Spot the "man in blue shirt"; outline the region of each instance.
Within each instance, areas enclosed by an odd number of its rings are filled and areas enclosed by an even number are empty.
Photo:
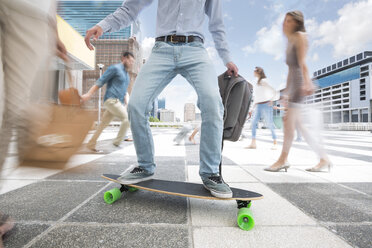
[[[135,82],[128,108],[131,123],[131,127],[139,165],[123,174],[119,179],[123,184],[130,184],[151,179],[155,170],[153,141],[150,127],[148,123],[148,114],[152,102],[171,81],[175,76],[179,74],[186,78],[196,91],[198,96],[198,106],[201,111],[202,119],[200,150],[200,168],[199,173],[205,186],[215,197],[228,198],[232,197],[231,189],[223,180],[219,173],[219,166],[221,159],[221,150],[223,126],[223,107],[218,86],[217,76],[212,63],[204,46],[203,23],[206,14],[209,18],[209,30],[212,35],[217,50],[228,70],[228,74],[237,76],[238,69],[231,59],[225,34],[221,8],[221,0],[158,0],[156,34],[157,38],[150,57],[139,73]],[[137,17],[141,10],[153,2],[153,0],[127,0],[114,13],[109,15],[86,33],[85,41],[88,48],[93,49],[89,38],[97,39],[105,32],[113,32],[129,26]]]
[[[101,122],[96,131],[86,146],[91,150],[97,152],[96,145],[97,140],[102,132],[115,117],[122,121],[121,126],[116,138],[113,142],[114,146],[119,146],[123,140],[129,127],[129,123],[127,111],[123,104],[127,104],[127,90],[130,80],[128,71],[132,66],[134,62],[134,57],[132,53],[128,52],[123,52],[121,59],[121,63],[110,66],[105,72],[90,89],[86,94],[82,95],[82,101],[88,101],[95,92],[105,84],[107,83],[106,92],[104,98],[104,103],[105,111]]]

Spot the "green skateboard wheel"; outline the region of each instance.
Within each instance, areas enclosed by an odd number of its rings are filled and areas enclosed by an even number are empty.
[[[138,188],[136,188],[128,186],[128,191],[130,192],[134,192],[138,190]]]
[[[243,230],[247,231],[251,230],[254,226],[255,225],[252,213],[250,209],[246,208],[240,208],[238,212],[237,223],[239,227]]]
[[[110,190],[105,192],[104,195],[104,200],[107,204],[111,204],[113,203],[121,197],[121,193],[120,189],[116,188],[114,188]]]
[[[250,202],[247,206],[247,208],[251,208],[252,204],[252,202]]]

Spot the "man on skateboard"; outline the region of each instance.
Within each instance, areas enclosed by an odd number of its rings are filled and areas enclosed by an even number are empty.
[[[128,108],[132,132],[139,165],[123,174],[118,180],[124,184],[132,184],[151,179],[155,170],[153,140],[148,120],[148,115],[151,103],[171,81],[175,76],[179,74],[186,78],[196,91],[198,96],[198,106],[201,111],[202,119],[200,150],[200,168],[199,173],[205,186],[213,196],[224,198],[232,198],[232,192],[228,185],[224,183],[219,172],[223,127],[223,107],[219,91],[216,72],[206,50],[203,45],[204,40],[203,25],[205,14],[209,17],[209,29],[212,35],[217,50],[228,70],[228,74],[237,76],[238,68],[231,60],[224,29],[220,0],[158,0],[156,42],[148,60],[139,73],[135,82]],[[126,0],[123,5],[87,32],[85,40],[88,48],[93,49],[89,39],[93,36],[95,40],[105,32],[113,32],[125,27],[135,20],[142,9],[152,3],[154,0]]]
[[[134,55],[129,52],[123,52],[120,63],[110,66],[105,72],[90,89],[86,94],[82,95],[82,101],[88,101],[95,92],[105,84],[107,83],[107,87],[104,99],[104,105],[106,110],[100,123],[96,131],[90,140],[87,145],[88,149],[97,152],[96,145],[97,140],[102,132],[116,116],[121,120],[121,126],[116,138],[113,142],[113,145],[119,146],[123,140],[129,127],[129,123],[127,111],[123,104],[127,104],[127,90],[130,79],[128,72],[134,62]]]

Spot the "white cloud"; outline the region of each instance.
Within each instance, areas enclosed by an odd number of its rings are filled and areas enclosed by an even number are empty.
[[[225,13],[224,15],[223,13],[223,17],[226,21],[227,20],[231,21],[232,19],[232,18],[229,14]]]
[[[141,43],[142,54],[142,58],[147,60],[151,53],[151,51],[155,43],[155,38],[149,37],[147,37],[143,39]]]
[[[263,27],[256,33],[257,37],[256,41],[252,45],[248,45],[241,49],[247,54],[261,52],[274,56],[276,61],[282,58],[284,53],[285,47],[285,41],[282,32],[282,23],[284,18],[281,14],[275,22],[271,27]]]
[[[333,54],[335,58],[340,58],[352,55],[356,53],[367,49],[371,45],[372,41],[371,29],[372,25],[372,18],[370,18],[372,11],[372,0],[358,1],[360,2],[349,3],[343,6],[338,12],[338,19],[334,20],[330,20],[319,23],[314,19],[309,19],[305,20],[305,25],[308,33],[311,40],[310,45],[310,54],[318,47],[331,46],[333,50]],[[285,43],[285,39],[282,33],[282,23],[285,17],[281,14],[276,21],[271,26],[260,29],[256,34],[257,37],[254,43],[241,48],[246,55],[260,52],[271,55],[277,60],[281,59],[284,55]],[[270,6],[274,11],[281,10],[280,4]],[[318,61],[320,55],[316,53],[312,55],[312,61]]]
[[[372,18],[370,17],[372,12],[372,0],[367,0],[354,3],[349,3],[342,7],[338,12],[339,18],[332,21],[326,21],[318,25],[314,20],[314,28],[311,33],[314,38],[314,47],[330,45],[335,49],[333,53],[336,58],[352,55],[362,50],[366,49],[367,46],[371,44],[372,40],[371,30],[372,24]]]
[[[312,60],[315,62],[319,60],[319,56],[318,53],[314,53],[312,57]]]

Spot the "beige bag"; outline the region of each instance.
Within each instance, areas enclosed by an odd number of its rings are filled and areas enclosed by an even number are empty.
[[[54,105],[56,104],[35,105],[30,113],[30,135],[28,141],[26,152],[22,156],[21,161],[21,166],[30,166],[56,168],[63,168],[71,157],[77,152],[93,124],[95,118],[91,112],[83,109],[75,105],[76,101],[69,105]],[[72,99],[77,99],[74,95]]]

